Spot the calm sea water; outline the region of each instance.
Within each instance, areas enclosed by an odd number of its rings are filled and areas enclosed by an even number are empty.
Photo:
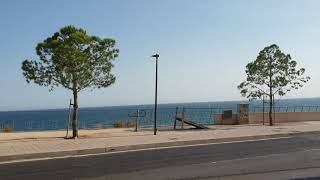
[[[141,115],[144,116],[139,118],[139,126],[150,126],[153,124],[154,114],[153,105],[138,105],[134,106],[99,107],[91,108],[79,108],[79,128],[83,129],[100,128],[112,128],[115,121],[127,121],[134,122],[136,117],[131,117],[136,111],[138,109],[142,111]],[[245,101],[225,101],[223,102],[212,102],[190,103],[160,104],[157,116],[159,126],[164,126],[173,125],[176,107],[185,107],[185,111],[187,118],[202,124],[214,124],[212,117],[215,113],[220,113],[224,110],[231,110],[236,111],[237,104],[242,103],[249,103],[250,111],[262,111],[262,101],[256,101],[251,102]],[[65,129],[66,127],[66,122],[68,114],[68,109],[55,109],[53,110],[18,111],[0,112],[0,129],[7,125],[10,125],[14,131],[39,131]],[[320,107],[318,108],[320,104],[320,98],[310,98],[306,99],[292,99],[276,100],[276,106],[275,111],[320,111]]]

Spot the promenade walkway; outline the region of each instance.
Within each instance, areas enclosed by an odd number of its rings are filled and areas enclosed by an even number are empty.
[[[320,131],[320,121],[307,121],[309,122],[289,123],[284,123],[273,126],[251,125],[219,125],[209,126],[210,130],[167,130],[159,131],[157,136],[153,135],[152,129],[145,129],[135,132],[131,129],[112,129],[90,130],[79,130],[80,137],[77,139],[64,140],[65,131],[28,132],[10,133],[0,133],[0,162],[13,160],[50,157],[67,156],[86,154],[109,152],[114,151],[131,150],[145,148],[153,148],[171,146],[221,142],[243,140],[250,140],[254,139],[291,136],[297,133],[307,133]]]

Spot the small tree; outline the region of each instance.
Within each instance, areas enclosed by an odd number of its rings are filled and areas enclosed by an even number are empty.
[[[277,45],[274,44],[264,48],[259,54],[255,61],[249,63],[246,67],[246,73],[247,77],[245,81],[241,83],[237,88],[241,90],[241,94],[246,97],[252,99],[260,98],[265,95],[269,98],[269,123],[271,127],[273,125],[272,116],[273,98],[275,94],[282,96],[293,89],[298,89],[311,78],[303,76],[305,72],[305,68],[296,69],[297,62],[291,59],[291,55],[282,53]]]
[[[78,107],[78,92],[87,88],[100,88],[107,87],[115,82],[115,76],[111,72],[113,66],[112,61],[118,56],[119,50],[115,48],[115,40],[111,39],[102,39],[96,36],[91,36],[87,34],[85,30],[76,28],[72,26],[65,26],[53,35],[37,45],[36,52],[39,57],[39,60],[24,60],[22,63],[23,76],[24,75],[28,83],[33,82],[41,86],[49,86],[51,91],[56,86],[61,86],[72,91],[74,100],[73,107],[73,118],[72,122],[73,134],[73,138],[78,137],[78,132],[77,123],[78,115],[77,111]]]

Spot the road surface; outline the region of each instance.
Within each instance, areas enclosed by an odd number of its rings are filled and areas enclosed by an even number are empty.
[[[13,163],[5,164],[0,164],[0,179],[23,179],[40,180],[63,179],[71,180],[75,179],[80,180],[129,179],[129,180],[140,179],[237,179],[305,179],[307,180],[320,179],[320,134],[310,134],[306,135],[298,135],[294,137],[267,140],[263,140],[205,145],[181,147],[118,153],[89,156],[74,157]]]

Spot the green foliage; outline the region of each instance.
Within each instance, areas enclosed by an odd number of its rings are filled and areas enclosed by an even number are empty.
[[[5,124],[2,130],[2,132],[8,133],[13,131],[13,129],[11,125],[9,124]]]
[[[112,62],[118,55],[119,50],[115,48],[115,40],[111,39],[102,39],[96,36],[91,36],[87,34],[85,30],[76,28],[72,26],[67,26],[62,28],[59,32],[54,33],[54,35],[39,43],[36,48],[36,52],[39,57],[39,60],[27,60],[23,61],[22,66],[23,73],[28,83],[33,82],[41,86],[51,86],[50,91],[56,86],[60,86],[78,92],[88,87],[97,88],[106,87],[114,83],[116,78],[111,72],[113,66]]]
[[[293,89],[297,89],[303,86],[303,84],[310,80],[310,77],[304,76],[305,70],[304,68],[298,69],[296,68],[297,62],[293,60],[289,54],[285,54],[281,51],[277,45],[274,44],[263,49],[259,54],[255,61],[249,63],[246,67],[246,72],[247,78],[237,88],[241,90],[241,94],[246,97],[251,99],[260,98],[264,95],[271,97],[275,94],[282,96]]]

